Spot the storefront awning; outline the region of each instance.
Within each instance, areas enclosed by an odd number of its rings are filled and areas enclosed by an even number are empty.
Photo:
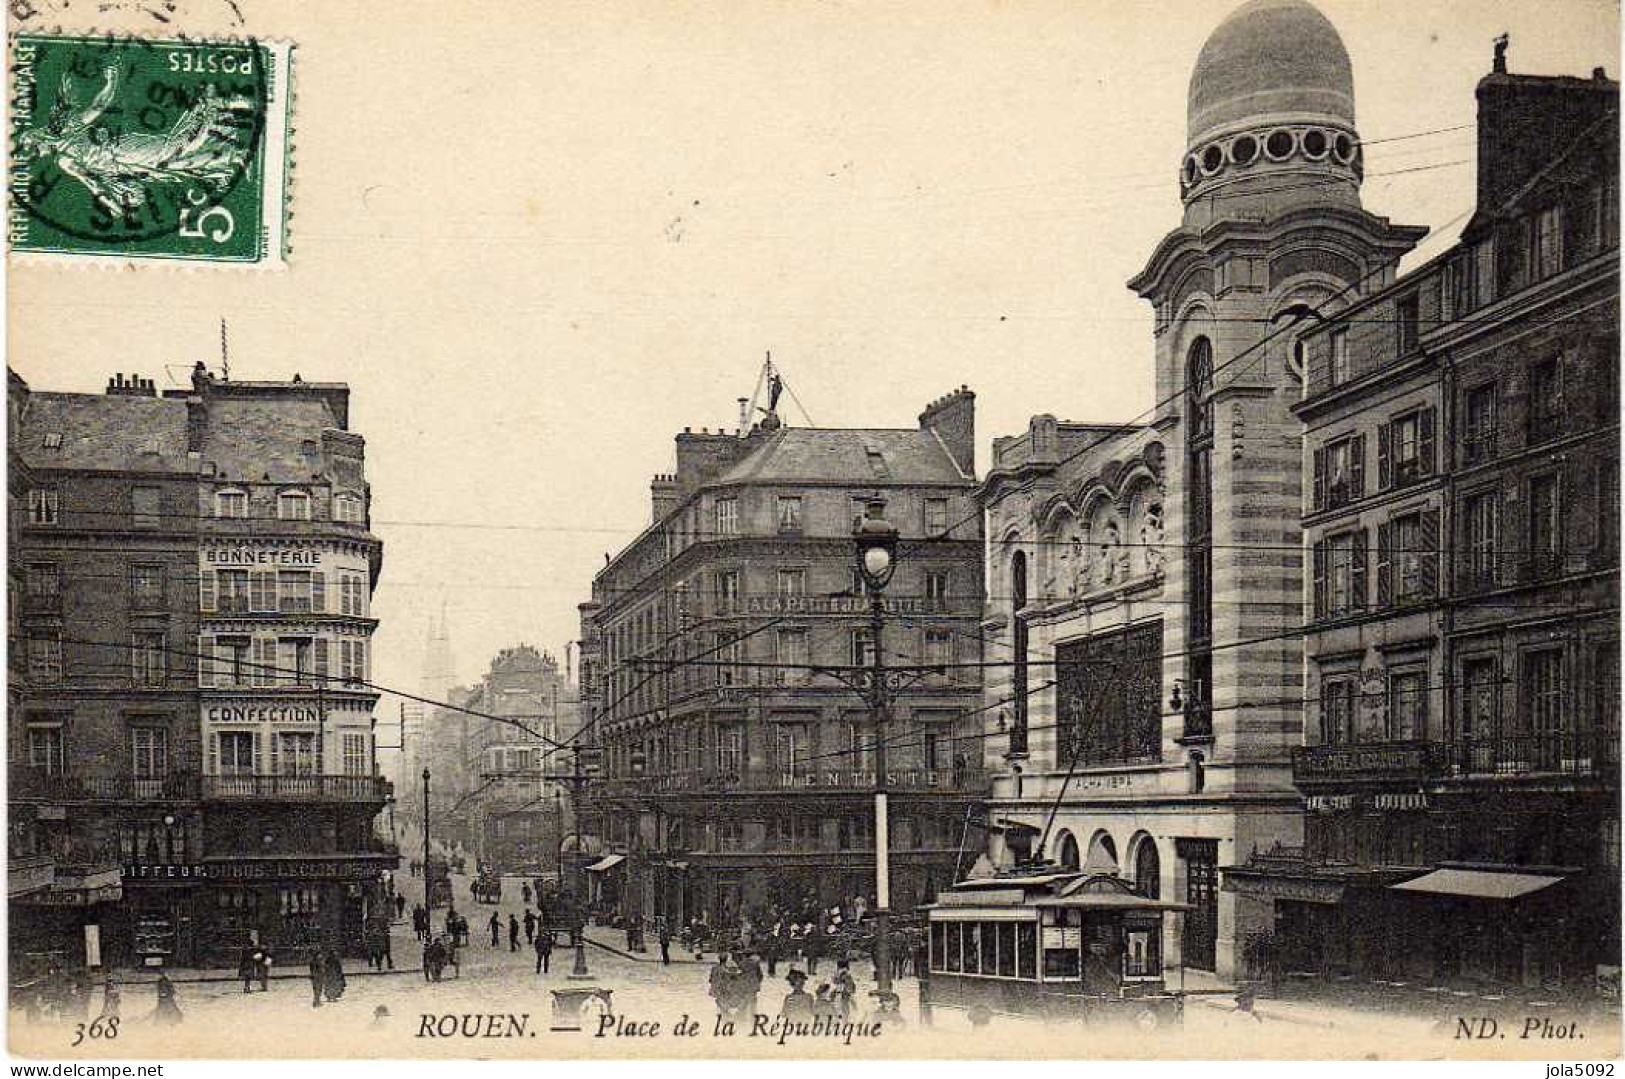
[[[605,872],[613,868],[624,861],[624,855],[612,854],[587,867],[587,872]]]
[[[1390,886],[1394,890],[1418,893],[1505,900],[1517,899],[1560,882],[1563,878],[1559,876],[1447,868],[1435,870],[1420,877]]]

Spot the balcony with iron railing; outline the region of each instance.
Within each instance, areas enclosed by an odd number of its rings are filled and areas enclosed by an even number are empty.
[[[1533,778],[1605,778],[1618,775],[1620,763],[1620,731],[1611,728],[1438,741],[1403,741],[1305,746],[1293,749],[1293,781],[1301,790],[1316,791],[1370,784],[1417,785],[1428,781]]]
[[[91,776],[75,774],[49,773],[36,768],[14,767],[8,773],[9,797],[14,802],[70,803],[75,802],[179,802],[199,800],[199,776],[194,773],[178,773],[156,778],[139,778],[131,776]]]
[[[599,790],[612,796],[673,796],[707,794],[792,793],[869,793],[875,790],[876,776],[872,769],[842,767],[820,768],[808,765],[798,767],[689,770],[667,772],[635,778],[619,777],[600,780]],[[989,789],[989,775],[985,770],[970,767],[948,768],[890,768],[887,789],[896,794],[983,794]]]
[[[392,783],[380,776],[366,775],[330,775],[223,775],[202,777],[202,794],[205,801],[226,802],[315,802],[382,803],[393,791]]]

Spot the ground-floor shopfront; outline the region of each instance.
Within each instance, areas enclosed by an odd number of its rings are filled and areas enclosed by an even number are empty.
[[[989,803],[989,855],[995,864],[1011,866],[1039,859],[1061,868],[1108,872],[1130,883],[1137,895],[1184,904],[1189,908],[1164,921],[1162,947],[1166,962],[1231,978],[1240,966],[1244,943],[1263,928],[1269,912],[1221,889],[1220,869],[1257,847],[1301,842],[1301,820],[1295,795],[1253,796],[1245,800],[1081,800],[1056,807],[1052,802],[1002,800]]]
[[[8,934],[11,945],[11,962],[15,968],[42,971],[55,967],[68,970],[104,967],[116,961],[119,914],[124,894],[116,865],[79,870],[58,868],[50,887],[11,897],[8,903]]]

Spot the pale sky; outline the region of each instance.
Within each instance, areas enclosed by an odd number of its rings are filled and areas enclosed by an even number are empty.
[[[352,388],[352,428],[365,436],[384,571],[376,596],[375,679],[415,690],[428,616],[447,602],[460,681],[476,679],[497,649],[525,640],[561,654],[602,561],[649,522],[648,478],[673,467],[672,436],[686,425],[732,428],[767,350],[819,426],[912,426],[925,402],[965,382],[978,393],[979,467],[992,436],[1019,433],[1036,411],[1078,420],[1129,420],[1151,404],[1151,311],[1123,286],[1180,216],[1176,175],[1185,146],[1186,79],[1203,41],[1234,3],[1011,0],[1007,2],[725,3],[283,3],[237,0],[251,34],[296,41],[296,148],[292,261],[286,273],[184,272],[156,264],[103,272],[19,267],[9,272],[10,363],[37,389],[100,392],[112,371],[137,372],[174,387],[194,361],[219,362],[219,318],[229,320],[234,377],[346,381]],[[1359,131],[1367,141],[1454,128],[1368,147],[1365,206],[1402,223],[1441,226],[1473,204],[1474,83],[1489,70],[1494,36],[1509,31],[1513,72],[1586,75],[1598,64],[1619,77],[1618,8],[1600,0],[1519,3],[1317,0],[1343,36],[1354,63]],[[229,27],[223,1],[198,0],[198,30]],[[1425,242],[1419,257],[1437,254],[1449,235]]]

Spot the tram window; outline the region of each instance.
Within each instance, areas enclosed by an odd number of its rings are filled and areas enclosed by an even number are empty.
[[[947,926],[947,945],[945,954],[946,962],[945,970],[952,972],[959,972],[963,970],[962,957],[962,949],[963,925],[959,923],[952,923]]]
[[[1079,973],[1079,951],[1075,948],[1051,948],[1045,950],[1044,970],[1046,978],[1056,978],[1077,977]]]
[[[978,923],[969,923],[965,925],[964,942],[964,972],[972,974],[982,973],[981,955],[982,941],[982,926]]]
[[[1029,923],[1019,923],[1015,926],[1017,949],[1017,976],[1031,980],[1036,979],[1036,927]]]
[[[947,923],[938,922],[931,926],[931,957],[930,969],[937,971],[944,971],[949,968],[945,966],[947,943]]]
[[[998,972],[1000,976],[1011,977],[1016,976],[1016,923],[1006,922],[998,924]]]
[[[996,947],[996,935],[997,923],[991,923],[980,926],[981,948],[981,973],[988,975],[998,974]]]

